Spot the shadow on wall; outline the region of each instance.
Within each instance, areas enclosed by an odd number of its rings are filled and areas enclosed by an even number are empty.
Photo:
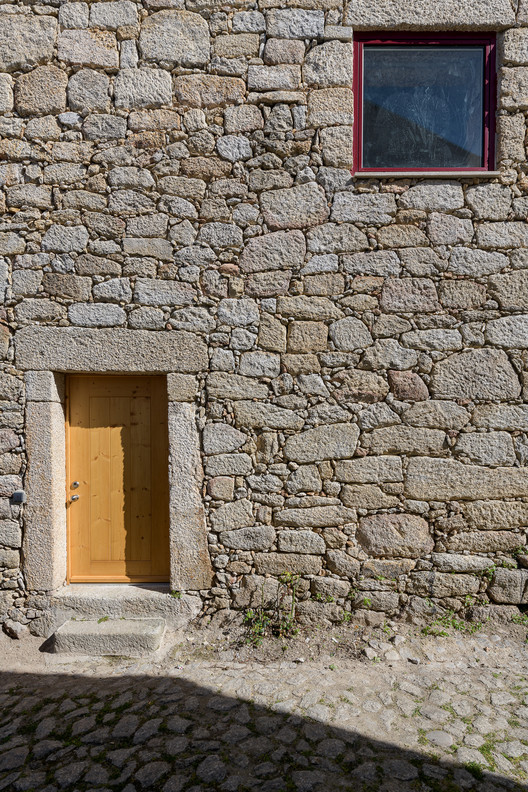
[[[343,729],[225,695],[176,677],[124,676],[117,678],[86,677],[64,674],[45,675],[0,673],[0,704],[4,716],[0,730],[0,789],[12,792],[55,792],[59,790],[138,792],[149,789],[164,792],[203,792],[207,790],[277,792],[327,792],[334,789],[358,792],[456,792],[467,789],[491,792],[506,789],[527,789],[510,780],[472,767],[468,770],[453,762],[438,762],[429,755],[401,748],[394,744],[367,738],[351,729]]]

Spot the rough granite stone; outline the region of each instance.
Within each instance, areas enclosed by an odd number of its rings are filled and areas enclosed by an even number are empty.
[[[76,30],[64,30],[58,35],[58,56],[59,60],[75,65],[87,66],[95,68],[101,67],[111,69],[117,69],[119,62],[116,37],[113,33],[100,31]]]
[[[489,348],[463,351],[449,356],[435,365],[431,380],[431,392],[434,398],[447,399],[502,399],[518,398],[521,389],[518,377],[504,351]]]
[[[15,82],[14,94],[16,110],[21,116],[57,114],[66,109],[66,89],[68,78],[64,71],[54,66],[41,66],[19,77]]]
[[[289,437],[284,446],[284,453],[286,458],[302,464],[329,459],[344,459],[352,457],[355,451],[359,434],[359,428],[354,424],[342,424],[338,423],[330,426],[321,426]]]
[[[435,5],[426,8],[420,0],[411,0],[403,4],[397,0],[381,0],[374,5],[368,0],[357,0],[352,4],[348,5],[344,23],[359,29],[441,30],[500,29],[514,24],[515,17],[511,4],[506,0],[471,0],[463,6],[454,6],[450,0],[439,0]]]
[[[414,457],[410,459],[405,484],[406,496],[419,500],[441,500],[496,499],[522,497],[528,480],[528,473],[523,468],[500,467],[492,469],[485,467],[465,464],[451,459],[438,459],[422,457]]]
[[[27,69],[51,60],[53,56],[53,50],[57,34],[57,21],[51,16],[41,16],[14,14],[4,14],[0,31],[0,71],[14,72],[22,68]]]
[[[199,371],[209,366],[205,343],[196,334],[177,331],[163,333],[143,330],[107,329],[98,330],[62,327],[24,327],[16,333],[15,346],[18,367],[27,370],[45,370],[101,372],[144,372],[147,359],[149,372],[170,372],[175,370],[183,373]]]
[[[148,68],[150,69],[121,69],[115,80],[114,86],[115,108],[130,109],[159,107],[172,103],[172,84],[170,74],[164,70]]]
[[[328,216],[328,208],[324,193],[321,187],[312,182],[291,189],[277,190],[262,193],[260,197],[261,207],[265,221],[272,230],[287,229],[297,229],[308,228],[324,222]]]
[[[419,558],[431,552],[434,545],[434,541],[430,533],[427,521],[417,515],[401,514],[382,514],[360,519],[358,529],[356,533],[357,540],[363,549],[370,555],[377,557],[394,557]]]
[[[157,12],[147,17],[142,25],[139,40],[139,45],[142,56],[146,61],[166,63],[169,69],[177,67],[203,67],[209,62],[210,56],[209,33],[207,22],[198,14],[177,10],[170,9]]]

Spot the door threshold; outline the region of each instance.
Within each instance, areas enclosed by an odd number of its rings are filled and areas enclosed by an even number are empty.
[[[170,590],[170,586],[168,582],[143,582],[139,583],[127,582],[106,583],[108,582],[80,583],[76,582],[66,584],[54,592],[54,596],[61,599],[84,597],[97,598],[105,599],[109,597],[118,599],[123,597],[130,598],[144,596],[146,592],[153,596],[157,594],[166,595]]]

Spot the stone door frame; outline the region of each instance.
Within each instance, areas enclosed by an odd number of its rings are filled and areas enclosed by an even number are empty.
[[[192,334],[115,329],[97,330],[74,328],[42,328],[32,326],[15,333],[16,364],[24,373],[26,388],[26,436],[28,463],[25,479],[27,502],[24,512],[23,565],[27,588],[31,591],[52,591],[64,585],[67,571],[65,391],[65,375],[70,373],[107,374],[163,374],[167,375],[169,452],[169,488],[170,586],[172,590],[187,591],[205,590],[211,586],[213,574],[207,543],[207,531],[202,498],[203,469],[200,454],[200,440],[196,420],[195,396],[197,389],[197,379],[186,372],[201,370],[205,362],[201,347],[181,337]]]

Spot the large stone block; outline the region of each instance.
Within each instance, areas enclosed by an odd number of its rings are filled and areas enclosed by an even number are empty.
[[[372,345],[373,341],[372,336],[363,322],[355,317],[346,317],[330,325],[329,332],[329,336],[336,349],[343,351],[352,351],[356,349],[363,349]]]
[[[371,510],[376,509],[386,509],[398,507],[400,503],[399,497],[386,494],[380,487],[374,484],[346,484],[341,491],[340,496],[344,504],[349,507]]]
[[[465,351],[454,354],[438,362],[433,369],[430,387],[433,397],[441,399],[496,399],[503,400],[519,398],[521,388],[518,377],[504,351],[486,348]]]
[[[484,404],[476,407],[473,413],[472,421],[476,427],[491,429],[496,429],[510,431],[528,431],[528,405],[510,405],[502,404],[498,405]]]
[[[309,91],[308,100],[308,106],[307,121],[308,125],[314,127],[336,125],[351,125],[353,122],[353,94],[349,87],[333,87],[329,88]]]
[[[473,573],[480,573],[490,569],[493,565],[492,559],[480,556],[462,555],[451,553],[433,553],[432,558],[434,565],[440,572]]]
[[[500,253],[462,247],[454,247],[449,257],[448,271],[458,275],[463,275],[473,277],[480,277],[496,273],[507,267],[509,263],[506,255]]]
[[[271,229],[275,230],[292,228],[297,229],[308,228],[324,222],[328,217],[328,207],[323,189],[311,181],[306,184],[287,189],[280,189],[262,193],[260,197],[261,207],[265,221]]]
[[[335,194],[331,216],[331,220],[339,222],[345,221],[371,224],[389,224],[396,213],[396,204],[394,196],[389,194],[371,194],[359,195],[349,192],[340,192]]]
[[[402,461],[401,457],[391,456],[369,456],[367,457],[337,462],[335,469],[335,476],[338,481],[349,483],[371,483],[376,484],[386,482],[403,482]]]
[[[528,348],[528,315],[514,315],[493,320],[487,323],[485,334],[486,340],[492,344],[508,348],[520,349],[524,349]]]
[[[335,41],[330,41],[310,49],[305,58],[303,68],[303,80],[305,84],[314,86],[327,87],[338,85],[351,87],[353,74],[353,48],[352,44]]]
[[[67,91],[69,108],[84,114],[96,111],[100,111],[104,112],[108,110],[110,105],[109,89],[110,85],[110,81],[107,76],[91,69],[81,69],[69,78]]]
[[[432,280],[425,278],[406,278],[402,279],[390,278],[385,281],[381,296],[380,304],[383,310],[389,312],[431,312],[439,309],[438,299],[435,286]]]
[[[409,462],[405,485],[406,496],[419,500],[439,500],[498,499],[507,498],[524,497],[528,483],[528,470],[521,468],[489,468],[466,464],[450,459],[439,459],[420,457],[412,457]]]
[[[335,305],[332,301],[325,297],[317,297],[299,296],[297,297],[279,297],[277,303],[277,313],[287,317],[290,316],[296,319],[305,320],[324,321],[330,319],[340,319],[343,313]]]
[[[213,530],[218,531],[236,529],[253,525],[254,521],[252,506],[249,500],[244,499],[221,505],[218,509],[211,512],[210,519]]]
[[[368,446],[372,454],[438,454],[445,450],[446,436],[443,431],[435,429],[419,428],[399,425],[376,429],[364,437],[364,444]]]
[[[262,551],[267,550],[274,544],[276,534],[274,529],[269,526],[251,526],[238,529],[223,531],[219,537],[220,543],[226,547],[237,550],[252,551]]]
[[[207,531],[201,490],[203,477],[195,408],[191,403],[170,402],[168,419],[170,455],[169,469],[170,507],[170,537],[171,587],[178,590],[200,590],[208,588],[212,584],[213,574],[207,543]]]
[[[463,504],[463,512],[469,526],[473,529],[490,531],[494,530],[507,531],[528,527],[528,503],[516,501],[493,500],[495,501],[474,501]]]
[[[500,72],[499,89],[500,105],[504,108],[511,111],[525,110],[528,109],[528,67],[517,67],[515,68],[503,68]]]
[[[15,334],[15,350],[18,366],[25,370],[44,370],[74,372],[82,371],[93,372],[123,372],[160,373],[178,371],[183,373],[200,371],[208,367],[207,349],[203,340],[195,334],[181,331],[160,332],[143,330],[129,330],[118,328],[94,330],[85,328],[51,327],[25,327]]]
[[[286,441],[284,448],[284,454],[287,459],[302,464],[329,459],[346,459],[352,457],[356,449],[359,434],[359,430],[356,424],[337,423],[329,426],[320,426],[290,437]]]
[[[308,232],[307,237],[307,247],[310,252],[318,254],[328,254],[355,253],[369,248],[369,244],[366,235],[352,224],[346,223],[341,224],[327,223]]]
[[[248,74],[247,81],[249,89],[255,91],[267,91],[294,90],[299,87],[301,79],[301,70],[299,65],[292,65],[282,64],[277,66],[270,66],[250,65],[248,69]]]
[[[385,379],[375,373],[367,371],[355,369],[350,369],[339,373],[336,377],[336,382],[341,383],[339,388],[333,392],[334,398],[340,403],[358,402],[371,403],[383,400],[389,392],[389,387]]]
[[[203,449],[205,454],[212,454],[227,453],[235,451],[248,440],[246,435],[228,424],[224,423],[208,423],[204,429],[202,435]]]
[[[308,508],[291,508],[278,511],[275,515],[274,521],[276,525],[288,526],[298,528],[324,528],[334,526],[339,526],[350,523],[355,523],[357,519],[356,510],[339,506],[316,506]]]
[[[322,565],[322,557],[306,554],[288,553],[255,553],[255,566],[258,574],[270,574],[276,576],[286,573],[305,575],[316,575],[320,572]]]
[[[239,452],[233,454],[224,454],[216,455],[207,459],[206,466],[206,474],[209,476],[242,476],[250,474],[253,470],[251,458],[246,454]]]
[[[506,220],[511,210],[512,194],[510,189],[507,185],[493,184],[482,184],[469,188],[466,192],[466,200],[469,207],[478,219],[497,220]]]
[[[13,108],[13,91],[12,87],[13,83],[11,76],[9,74],[1,73],[0,76],[0,113],[9,113]]]
[[[526,223],[519,221],[512,221],[508,222],[485,222],[479,225],[476,230],[476,239],[478,247],[492,250],[496,248],[500,248],[509,249],[519,247],[523,248],[528,246],[528,227]]]
[[[518,310],[516,311],[528,310],[528,270],[519,270],[495,276],[490,278],[488,287],[491,297],[498,301],[501,308],[505,310]]]
[[[302,265],[306,251],[306,246],[304,236],[299,230],[289,232],[285,231],[279,231],[250,239],[245,246],[239,261],[240,266],[243,272],[258,272],[272,270],[298,268]]]
[[[514,161],[523,162],[526,160],[526,152],[524,143],[526,132],[525,118],[521,112],[515,115],[499,116],[497,120],[497,157],[499,161],[507,159],[513,159]]]
[[[291,410],[286,409],[273,405],[241,400],[234,404],[235,421],[238,426],[253,428],[284,429],[289,429],[300,430],[304,423],[304,419]]]
[[[18,113],[23,116],[57,114],[65,110],[66,106],[66,87],[68,79],[64,71],[54,66],[40,66],[28,73],[22,75],[15,81],[15,104]]]
[[[369,0],[357,0],[348,5],[345,17],[345,23],[358,29],[421,30],[480,30],[485,29],[494,30],[508,27],[514,25],[515,15],[509,0],[470,0],[462,5],[456,5],[450,0],[439,0],[433,5],[425,6],[421,0],[380,0],[374,4]]]
[[[526,537],[524,533],[520,533],[503,530],[495,531],[486,530],[488,531],[464,531],[449,537],[444,543],[446,551],[452,551],[458,553],[507,553],[511,555],[512,551],[526,544]]]
[[[114,86],[115,104],[117,108],[129,109],[146,108],[153,108],[172,103],[172,85],[170,73],[160,69],[121,69],[116,78]]]
[[[73,325],[88,327],[110,327],[123,325],[126,321],[126,314],[123,308],[116,305],[108,304],[98,304],[77,303],[70,306],[68,310],[68,318]]]
[[[324,11],[320,10],[308,10],[292,8],[285,8],[283,9],[272,9],[268,11],[266,22],[267,28],[267,35],[271,37],[287,39],[314,39],[323,37],[324,27]]]
[[[195,300],[196,294],[194,289],[187,284],[178,281],[158,280],[150,278],[137,278],[134,294],[134,299],[141,304],[155,306],[178,306],[191,304]]]
[[[509,433],[503,432],[477,433],[473,432],[460,434],[454,449],[454,453],[465,457],[475,464],[482,465],[501,466],[514,465],[516,460],[512,439]]]
[[[120,27],[137,25],[138,20],[137,7],[135,3],[128,0],[118,0],[113,2],[96,2],[91,5],[90,10],[90,22],[92,27],[98,27],[112,30],[116,30]]]
[[[57,33],[57,20],[51,16],[43,16],[16,14],[3,14],[0,29],[0,71],[14,72],[22,68],[26,69],[51,60]]]
[[[220,107],[229,104],[240,104],[244,98],[246,87],[245,82],[238,78],[201,74],[194,74],[177,77],[174,82],[174,91],[176,100],[182,104],[197,108]]]
[[[252,379],[229,373],[217,372],[211,372],[207,379],[207,389],[209,397],[224,398],[232,400],[249,399],[265,399],[268,395],[268,386]]]
[[[143,22],[139,39],[139,45],[142,56],[145,60],[166,64],[171,69],[178,67],[204,67],[210,60],[209,30],[206,20],[199,14],[170,9],[160,11],[149,16]]]
[[[83,134],[86,140],[94,141],[125,138],[127,130],[127,124],[125,119],[106,114],[92,114],[87,117],[83,125]],[[114,195],[115,201],[115,205],[118,211],[130,211],[130,200],[125,200],[125,195]],[[119,197],[123,199],[121,203]]]
[[[419,595],[423,597],[447,597],[473,595],[479,591],[480,582],[477,576],[469,574],[446,573],[433,571],[428,572],[423,571],[419,572],[413,572],[407,585],[407,592]]]
[[[26,442],[29,463],[25,481],[27,500],[25,508],[25,527],[23,544],[24,558],[24,570],[28,588],[36,590],[51,590],[63,585],[66,575],[66,511],[64,506],[65,466],[65,437],[63,408],[58,401],[48,402],[28,402],[26,409]]]
[[[118,69],[119,59],[115,34],[104,31],[72,30],[65,30],[59,35],[58,44],[58,59],[75,65],[113,69]]]
[[[42,250],[52,252],[64,253],[81,252],[85,249],[88,241],[88,234],[87,229],[83,226],[72,226],[52,225],[44,235],[42,239]]]
[[[499,43],[499,47],[502,58],[502,60],[513,65],[528,65],[528,33],[526,28],[513,28],[506,31],[500,38]],[[518,21],[522,20],[525,24],[528,20],[526,14],[526,3],[521,2],[521,8],[518,17]]]
[[[492,583],[488,590],[488,594],[493,601],[497,603],[501,603],[524,604],[528,603],[528,570],[520,569],[511,570],[498,568],[495,572]]]
[[[326,548],[325,542],[322,536],[312,531],[306,530],[297,530],[293,531],[278,531],[278,548],[280,552],[289,553],[324,555]]]
[[[450,211],[464,207],[464,194],[461,185],[455,182],[423,182],[412,187],[401,195],[399,205],[400,209],[413,209],[437,212]]]
[[[417,515],[401,514],[381,514],[364,518],[360,520],[356,536],[357,540],[363,549],[370,555],[377,557],[393,557],[418,558],[428,554],[432,551],[434,544],[427,521]]]
[[[454,430],[458,431],[470,421],[470,415],[467,410],[456,404],[447,401],[439,400],[429,400],[427,401],[415,404],[406,411],[404,417],[405,422],[413,426],[432,428],[440,428],[446,430]]]

